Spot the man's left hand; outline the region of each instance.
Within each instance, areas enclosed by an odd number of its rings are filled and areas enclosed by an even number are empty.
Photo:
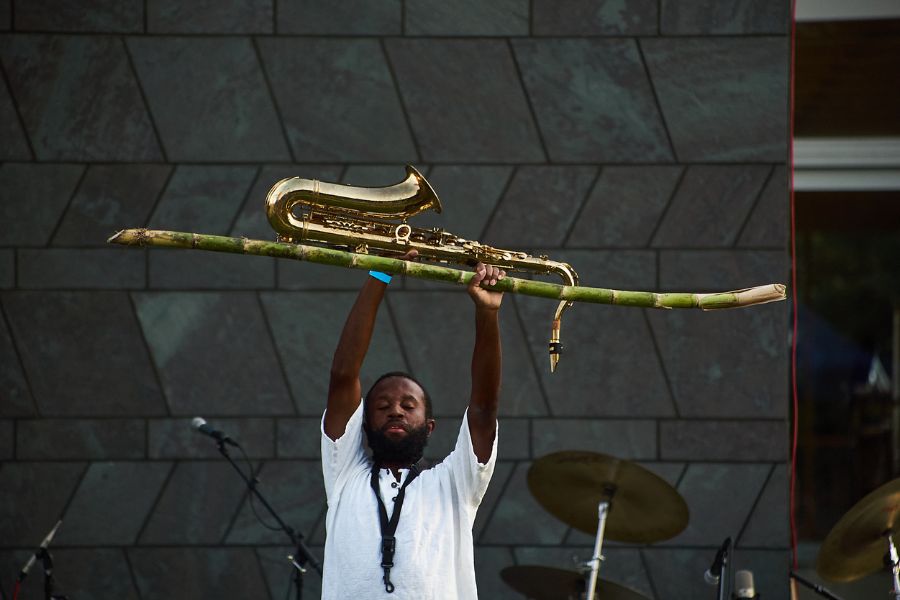
[[[477,308],[484,308],[494,310],[499,309],[502,301],[503,292],[492,291],[481,287],[482,282],[494,285],[505,277],[505,271],[495,266],[489,265],[479,262],[474,269],[475,275],[470,282],[468,288],[469,294]]]

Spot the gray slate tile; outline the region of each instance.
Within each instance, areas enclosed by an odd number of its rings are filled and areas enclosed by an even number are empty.
[[[139,293],[134,296],[138,317],[156,366],[173,414],[192,416],[203,411],[208,414],[253,416],[292,414],[293,408],[257,298],[251,293],[175,292],[169,293]]]
[[[5,289],[9,289],[15,286],[15,251],[12,249],[0,249],[0,290]]]
[[[11,246],[42,246],[47,243],[66,207],[84,170],[81,165],[53,164],[5,163],[0,168],[0,244]]]
[[[653,459],[657,457],[656,422],[651,420],[610,420],[588,419],[542,419],[533,421],[532,438],[532,445],[535,457],[541,457],[551,453],[566,450],[582,450],[611,455],[628,460],[643,459]]]
[[[286,368],[288,381],[294,395],[298,411],[303,416],[321,418],[325,408],[331,362],[344,323],[357,295],[353,293],[297,293],[279,292],[261,294],[262,301],[275,338],[276,347]],[[387,306],[381,306],[376,322],[371,345],[361,373],[362,390],[364,395],[377,377],[386,372],[401,370],[409,371],[399,345],[397,334],[390,319]]]
[[[787,413],[788,325],[789,308],[786,303],[775,303],[732,311],[652,311],[649,316],[672,386],[681,417],[758,418],[784,418]]]
[[[385,55],[378,41],[373,39],[271,39],[259,41],[261,52],[295,157],[300,161],[415,161],[417,153]]]
[[[595,179],[597,172],[595,167],[545,166],[524,166],[515,171],[512,181],[493,215],[486,229],[483,242],[493,246],[516,250],[524,246],[537,247],[558,247],[562,245],[569,229],[575,218]]]
[[[137,543],[141,545],[195,545],[199,544],[216,545],[222,542],[231,521],[246,491],[246,486],[230,464],[221,458],[215,461],[193,461],[177,462],[161,494],[151,496],[156,500],[149,517]],[[246,474],[246,465],[236,453],[234,458]]]
[[[151,0],[146,3],[147,30],[151,33],[217,33],[238,34],[273,33],[273,16],[275,0],[203,0],[186,3],[173,0]]]
[[[145,457],[146,438],[145,433],[145,421],[137,419],[41,419],[37,420],[23,419],[18,422],[16,434],[17,458],[28,460],[84,459],[137,459]]]
[[[657,33],[658,7],[654,0],[635,0],[625,3],[608,0],[534,0],[533,5],[533,28],[535,36],[620,35],[653,35]]]
[[[152,419],[148,421],[148,457],[152,459],[217,458],[221,456],[214,440],[207,438],[192,428],[190,419],[186,417],[177,419]],[[266,458],[274,456],[274,424],[272,419],[258,418],[223,418],[213,417],[207,414],[211,426],[225,433],[240,444],[250,458]]]
[[[426,36],[520,36],[529,34],[529,2],[525,0],[501,0],[487,3],[476,0],[457,0],[450,2],[439,0],[408,0],[405,4],[405,31],[407,35]]]
[[[128,298],[125,294],[116,292],[14,292],[3,295],[3,304],[38,406],[44,416],[137,416],[166,414],[166,406],[159,389]]]
[[[401,33],[402,4],[400,0],[381,0],[374,2],[367,0],[348,0],[341,2],[331,2],[327,0],[296,0],[291,2],[279,1],[278,5],[276,31],[281,34],[348,35],[396,35]]]
[[[788,34],[790,20],[790,2],[783,0],[686,0],[662,0],[660,21],[661,33],[665,35],[751,34]]]
[[[531,463],[518,463],[504,492],[495,509],[492,517],[480,539],[480,543],[489,544],[519,545],[536,544],[548,545],[561,543],[567,526],[544,510],[531,495],[527,485],[527,473]]]
[[[265,463],[257,473],[261,482],[258,489],[283,520],[297,531],[305,535],[311,534],[318,520],[324,517],[326,504],[320,459],[307,461],[270,461]],[[271,531],[258,522],[248,504],[248,500],[244,500],[226,540],[227,544],[262,544],[283,543],[287,538],[282,531]],[[272,524],[273,520],[258,501],[254,500],[257,512],[262,516],[266,523]]]
[[[171,173],[171,167],[166,165],[137,164],[133,165],[94,165],[90,166],[64,216],[53,241],[53,245],[72,246],[106,246],[106,240],[121,229],[144,226]]]
[[[502,444],[498,446],[498,458],[503,460],[520,459],[528,459],[532,457],[531,450],[531,436],[529,432],[530,426],[530,419],[518,418],[505,418],[499,420],[499,431],[502,431],[503,439]]]
[[[124,46],[119,38],[111,36],[75,36],[19,35],[0,39],[0,56],[38,160],[70,161],[159,161],[162,156],[150,119],[128,61]]]
[[[269,597],[276,599],[288,598],[296,594],[296,590],[294,581],[295,567],[289,563],[286,557],[295,554],[296,548],[288,546],[274,547],[256,547],[256,555],[263,572],[269,591]],[[321,578],[310,569],[303,579],[303,597],[319,598],[321,594]],[[325,547],[309,545],[310,549],[319,562],[323,561]]]
[[[652,241],[653,247],[713,247],[732,246],[736,241],[742,226],[765,182],[770,168],[763,166],[719,166],[699,165],[688,168],[674,196]]]
[[[551,161],[608,162],[665,162],[673,159],[662,118],[655,103],[653,91],[636,42],[630,39],[564,39],[560,40],[517,40],[513,42],[525,86],[530,97]]]
[[[11,18],[12,0],[0,0],[0,30],[10,30]]]
[[[545,157],[517,71],[515,61],[507,44],[499,40],[484,39],[462,40],[394,40],[386,41],[389,56],[424,162],[495,162],[506,163],[543,161]]]
[[[0,471],[4,484],[0,488],[0,539],[5,547],[36,547],[61,517],[67,501],[81,478],[85,463],[69,462],[62,463],[52,462],[24,463],[8,462],[0,465]]]
[[[63,546],[68,545],[84,546],[95,545],[130,545],[135,543],[139,532],[171,469],[171,464],[158,462],[95,462],[90,465],[67,509],[65,524],[61,529],[56,543]]]
[[[143,0],[92,0],[88,2],[68,2],[56,0],[29,0],[15,3],[15,27],[17,31],[103,32],[108,33],[137,33],[143,31]]]
[[[306,418],[281,418],[276,421],[276,454],[278,458],[293,458],[320,459],[321,455],[320,445],[321,439],[321,417],[310,417]]]
[[[789,519],[789,496],[788,487],[789,477],[787,465],[780,464],[775,466],[771,476],[764,489],[754,510],[750,517],[740,538],[737,542],[739,547],[788,548],[790,544]]]
[[[782,249],[786,249],[789,238],[789,195],[787,169],[779,164],[774,170],[740,235],[737,245],[741,247],[752,246],[772,247]]]
[[[36,411],[29,386],[22,368],[21,362],[5,319],[0,318],[0,416],[10,417],[34,415]]]
[[[129,548],[127,552],[137,586],[142,600],[195,600],[202,597],[217,598],[223,600],[235,600],[258,597],[265,588],[265,582],[253,548]]]
[[[58,585],[54,593],[64,594],[70,598],[116,598],[122,600],[140,600],[132,581],[124,550],[120,548],[91,548],[79,549],[53,548],[52,553],[54,560],[54,575]],[[40,565],[36,564],[21,588],[20,598],[42,598],[44,593],[44,582],[40,572]],[[0,552],[0,568],[5,573],[17,573],[29,556],[30,552],[25,550]],[[40,539],[30,544],[39,543]]]
[[[640,42],[677,157],[681,161],[760,161],[783,162],[786,157],[786,136],[788,68],[787,40],[783,38],[754,37],[750,38],[694,39],[645,39]]]
[[[603,556],[607,559],[601,564],[600,575],[601,581],[598,582],[598,593],[602,594],[602,580],[608,580],[632,589],[650,598],[654,597],[647,573],[638,550],[611,547],[608,540],[604,543]],[[562,547],[538,547],[524,546],[513,549],[519,565],[539,565],[574,571],[582,564],[589,560],[593,546],[594,538],[585,538],[588,543],[579,545],[569,544]]]
[[[12,97],[8,89],[4,77],[0,82],[0,136],[4,141],[0,148],[0,160],[29,160],[33,158]],[[2,14],[2,7],[0,7],[0,14]]]
[[[254,166],[222,166],[178,165],[158,203],[149,219],[148,227],[152,228],[226,235],[238,212],[244,203],[251,186],[257,177],[258,171]]]
[[[471,390],[471,359],[474,340],[474,308],[464,288],[448,292],[407,292],[391,295],[388,300],[397,320],[399,338],[411,363],[412,372],[425,383],[435,401],[435,415],[461,415],[468,404]],[[499,313],[503,352],[503,382],[499,410],[500,416],[530,416],[546,414],[546,407],[514,307],[506,306]],[[449,361],[438,357],[453,357]]]
[[[210,162],[221,161],[277,161],[291,159],[252,41],[245,38],[192,38],[128,38],[128,44],[140,82],[145,93],[169,160]]]
[[[682,167],[670,166],[615,166],[603,168],[598,179],[577,219],[566,246],[583,247],[646,247],[673,193],[683,171]]]
[[[180,249],[171,251],[163,250],[153,250],[149,256],[149,284],[151,288],[171,290],[212,289],[270,289],[275,287],[275,259],[237,254],[200,251],[187,251]]]
[[[660,285],[663,290],[684,291],[724,291],[774,283],[787,283],[789,276],[789,256],[782,250],[775,251],[759,250],[750,251],[718,250],[666,250],[660,252]]]
[[[0,461],[12,460],[14,455],[15,447],[14,420],[0,420]]]
[[[788,457],[788,434],[787,423],[783,421],[752,421],[748,420],[734,421],[683,421],[664,421],[660,423],[660,451],[662,460],[715,461],[729,460],[742,461],[782,461]]]
[[[87,249],[50,248],[46,249],[23,249],[18,252],[18,289],[135,289],[144,287],[146,278],[145,271],[146,260],[145,252],[118,248],[95,248]]]
[[[789,575],[783,565],[791,563],[791,555],[788,548],[778,550],[748,550],[738,549],[735,553],[735,568],[751,570],[754,575],[755,588],[761,596],[766,593],[766,599],[781,600],[790,600]],[[863,591],[861,598],[878,597],[874,595],[869,596]],[[855,586],[858,591],[861,586]],[[814,593],[811,598],[817,598]],[[879,593],[885,588],[881,587]]]
[[[505,568],[514,564],[514,558],[510,548],[500,547],[494,547],[476,546],[474,550],[475,555],[474,559],[477,589],[480,597],[498,600],[519,600],[521,596],[505,584],[500,576],[500,572]]]

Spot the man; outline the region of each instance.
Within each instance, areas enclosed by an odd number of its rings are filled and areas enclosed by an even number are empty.
[[[477,598],[474,569],[472,525],[495,466],[497,436],[497,410],[501,379],[501,350],[498,315],[503,294],[482,288],[481,283],[493,285],[506,275],[500,268],[478,263],[468,291],[475,305],[475,342],[472,360],[472,383],[470,400],[454,450],[443,462],[426,471],[419,462],[427,439],[436,425],[431,412],[431,400],[420,383],[404,373],[388,373],[373,385],[361,405],[360,370],[370,343],[378,309],[391,277],[373,271],[361,290],[345,324],[333,360],[327,406],[322,423],[322,465],[328,505],[322,600],[360,600],[371,598],[450,600]],[[370,460],[363,447],[364,432],[374,455]],[[413,260],[417,253],[413,249],[402,258]]]

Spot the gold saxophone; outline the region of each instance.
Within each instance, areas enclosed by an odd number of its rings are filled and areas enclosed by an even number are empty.
[[[333,246],[348,247],[358,253],[368,254],[372,249],[402,254],[416,248],[420,257],[433,262],[472,265],[482,262],[498,266],[508,271],[558,275],[566,285],[578,285],[578,276],[569,264],[550,260],[545,256],[531,256],[524,252],[500,249],[462,238],[438,228],[418,228],[408,225],[407,219],[426,210],[441,212],[440,200],[428,182],[413,166],[406,165],[407,178],[397,184],[378,188],[350,186],[294,177],[280,180],[270,190],[266,199],[267,216],[280,241],[295,243],[310,241]],[[561,353],[560,328],[562,314],[573,302],[561,301],[555,311],[549,345],[551,372],[555,370]]]

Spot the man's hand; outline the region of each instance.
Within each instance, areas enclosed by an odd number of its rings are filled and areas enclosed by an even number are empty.
[[[484,308],[494,310],[498,310],[502,302],[503,292],[490,291],[479,286],[484,282],[493,285],[506,276],[505,271],[495,266],[489,265],[479,262],[474,269],[475,275],[470,282],[468,288],[468,292],[477,308]]]

